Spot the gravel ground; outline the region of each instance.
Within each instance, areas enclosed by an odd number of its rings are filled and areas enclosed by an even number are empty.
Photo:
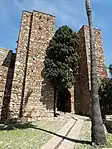
[[[67,119],[56,119],[51,118],[53,119],[44,119],[36,122],[24,124],[9,124],[7,128],[5,128],[6,130],[1,129],[0,132],[0,149],[40,149],[42,145],[46,143],[46,142],[54,135],[49,132],[47,132],[44,130],[50,131],[55,133],[59,131],[67,121]]]

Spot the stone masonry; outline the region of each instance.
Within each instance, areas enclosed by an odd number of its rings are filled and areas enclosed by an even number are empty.
[[[2,99],[4,98],[4,94],[5,86],[7,78],[8,66],[9,68],[11,57],[11,53],[6,49],[4,49],[0,48],[0,114],[1,112],[3,100]],[[10,54],[8,55],[10,55],[8,60],[7,61],[6,63],[6,58],[9,52]],[[7,63],[7,67],[4,67],[4,61],[6,65]]]
[[[9,49],[0,48],[0,111],[1,119],[3,115],[5,119],[6,117],[7,119],[8,110],[9,112],[9,107],[11,92],[12,84],[13,76],[14,68],[15,58],[15,54],[11,53],[13,52],[8,50]]]
[[[18,115],[22,116],[36,117],[45,115],[48,110],[50,112],[53,108],[53,90],[50,86],[50,85],[46,80],[43,75],[43,67],[44,69],[43,63],[45,55],[45,51],[48,45],[49,45],[49,41],[51,40],[54,33],[54,16],[49,15],[39,12],[35,11],[31,12],[24,11],[23,13],[21,27],[18,43],[16,60],[15,67],[14,76],[10,106],[10,110],[12,109],[14,110],[10,113],[18,117]]]
[[[51,15],[36,11],[31,12],[23,11],[21,22],[19,37],[17,42],[17,46],[16,59],[14,54],[6,49],[0,49],[0,67],[1,65],[0,74],[0,113],[1,117],[10,118],[27,117],[35,119],[40,116],[53,116],[53,104],[54,94],[53,89],[49,82],[44,75],[44,66],[43,62],[45,57],[45,53],[47,47],[54,34],[54,29],[55,17]],[[77,86],[76,84],[77,89],[74,90],[74,87],[70,90],[71,94],[71,112],[74,113],[78,103],[78,111],[83,114],[87,115],[89,107],[90,99],[90,65],[89,42],[89,29],[87,26],[83,26],[79,31],[78,34],[80,38],[80,48],[77,50],[80,56],[79,67],[80,65],[79,73],[77,81]],[[95,48],[97,67],[97,71],[98,77],[107,77],[107,73],[105,67],[104,53],[102,45],[101,32],[100,30],[94,28],[95,34]]]
[[[90,39],[89,34],[89,30],[88,26],[84,26],[79,30],[78,34],[80,38],[80,48],[78,49],[80,57],[79,66],[79,79],[78,81],[80,85],[80,94],[81,94],[79,102],[80,102],[80,112],[85,115],[90,115],[90,107],[91,103],[90,94],[91,87],[90,76],[90,45],[89,41]],[[98,29],[94,29],[95,43],[95,51],[97,70],[97,76],[103,78],[107,77],[107,71],[105,65],[104,52],[102,44],[101,32],[102,31]]]

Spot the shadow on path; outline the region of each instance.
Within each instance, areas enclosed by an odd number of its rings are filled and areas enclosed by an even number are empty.
[[[59,137],[67,140],[72,142],[84,144],[87,144],[91,145],[91,141],[79,140],[74,139],[64,136],[58,134],[44,129],[40,128],[33,128],[36,129],[49,133]]]
[[[91,141],[81,140],[79,140],[67,137],[53,132],[45,129],[40,128],[30,122],[26,123],[16,122],[11,121],[13,122],[7,122],[4,124],[0,124],[0,131],[7,130],[11,131],[9,130],[21,129],[25,129],[30,128],[38,130],[43,131],[47,133],[52,134],[59,137],[63,139],[65,139],[69,141],[71,141],[75,143],[87,144],[91,145]],[[75,136],[75,131],[74,134]]]

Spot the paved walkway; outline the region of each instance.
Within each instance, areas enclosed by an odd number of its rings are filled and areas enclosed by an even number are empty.
[[[56,134],[55,135],[52,139],[47,142],[41,149],[74,149],[75,144],[75,140],[76,142],[81,131],[81,129],[83,125],[85,120],[86,120],[90,118],[81,116],[78,115],[74,115],[68,122],[68,123],[64,125],[62,129]]]

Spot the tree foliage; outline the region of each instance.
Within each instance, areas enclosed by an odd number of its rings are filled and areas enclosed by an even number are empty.
[[[109,67],[109,72],[111,76],[112,79],[112,64],[110,64]]]
[[[67,26],[62,26],[56,31],[51,41],[50,42],[48,47],[46,51],[46,55],[44,63],[45,65],[45,73],[46,77],[50,80],[53,86],[62,87],[62,86],[66,88],[71,88],[71,87],[75,81],[75,77],[78,71],[78,53],[77,55],[78,41],[79,39],[76,33],[74,33],[72,29]]]
[[[102,117],[103,116],[107,114],[112,114],[112,109],[111,111],[112,107],[112,79],[108,78],[104,78],[103,80],[102,78],[102,82],[99,88],[99,90],[100,104],[102,113]]]
[[[104,116],[104,115],[108,114],[112,114],[112,64],[110,64],[109,67],[107,67],[109,71],[110,75],[110,78],[107,78],[101,79],[100,83],[101,82],[99,87],[99,91],[100,103],[102,114],[103,118]]]

